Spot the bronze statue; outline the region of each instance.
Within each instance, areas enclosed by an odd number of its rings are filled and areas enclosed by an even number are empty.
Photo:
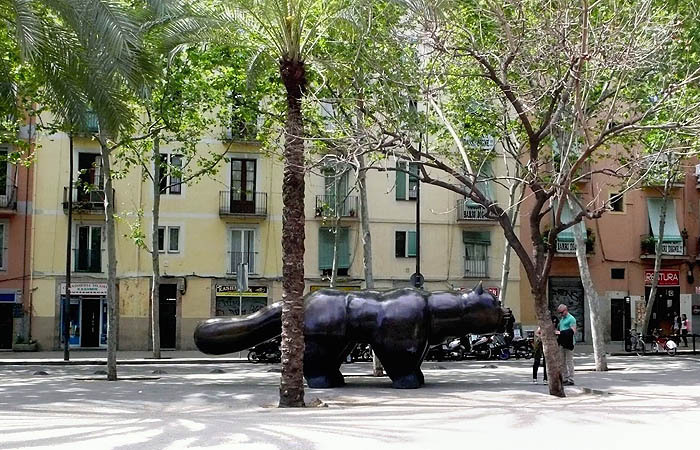
[[[451,336],[460,336],[470,333],[485,333],[503,330],[508,314],[501,306],[499,301],[483,289],[480,283],[472,292],[441,291],[430,292],[409,288],[398,289],[385,292],[370,290],[345,292],[324,288],[305,297],[305,337],[304,376],[310,388],[331,388],[345,385],[339,368],[357,341],[371,345],[391,380],[393,388],[417,388],[425,383],[420,367],[429,345],[436,344]],[[194,334],[195,343],[202,352],[210,354],[224,354],[243,350],[273,337],[281,333],[281,303],[279,302],[245,318],[220,318],[206,320],[198,325]]]

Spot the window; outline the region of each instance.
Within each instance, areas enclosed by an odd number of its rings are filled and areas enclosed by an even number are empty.
[[[416,239],[416,231],[395,231],[395,257],[415,257],[417,252]]]
[[[7,252],[6,244],[7,240],[7,229],[8,227],[6,222],[0,222],[0,270],[6,270]]]
[[[345,227],[337,228],[319,228],[319,268],[323,275],[330,276],[333,266],[334,253],[338,256],[336,267],[338,275],[347,275],[350,263],[349,228]],[[338,242],[337,251],[334,252],[336,237],[336,229],[338,234]]]
[[[182,158],[180,155],[168,154],[160,154],[160,188],[162,194],[180,195],[182,191],[181,179],[182,163]]]
[[[180,249],[179,241],[180,233],[180,226],[164,226],[158,228],[158,248],[159,252],[165,252],[166,248],[168,253],[179,253]]]
[[[611,279],[624,279],[625,277],[625,269],[623,268],[611,268]]]
[[[75,272],[89,272],[98,273],[102,272],[102,250],[101,246],[102,240],[102,227],[93,225],[78,225],[76,236],[77,247],[75,250]]]
[[[229,267],[229,273],[233,274],[237,272],[238,266],[243,263],[248,263],[248,273],[256,273],[255,256],[255,229],[230,229],[230,236]]]
[[[231,178],[230,199],[231,213],[250,214],[255,213],[256,209],[256,159],[231,159]]]
[[[624,212],[624,198],[623,194],[619,193],[609,193],[609,202],[610,206],[609,207],[610,211],[615,212]]]
[[[3,196],[7,194],[8,182],[8,161],[7,163],[8,149],[5,147],[0,147],[0,196]]]
[[[396,167],[396,183],[395,188],[396,196],[396,200],[415,200],[417,197],[417,190],[419,166],[414,162],[398,161]],[[406,171],[410,174],[407,176]]]
[[[486,231],[463,231],[463,240],[465,251],[465,277],[488,277],[488,248],[490,245],[490,232]]]

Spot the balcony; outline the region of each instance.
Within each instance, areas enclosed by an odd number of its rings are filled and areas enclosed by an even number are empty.
[[[683,241],[663,241],[661,245],[662,249],[662,255],[673,257],[676,256],[685,256],[685,246]],[[641,247],[641,258],[647,258],[654,257],[656,254],[657,239],[650,235],[642,236],[640,245]]]
[[[74,256],[74,272],[95,273],[102,273],[102,249],[73,249]]]
[[[263,218],[267,216],[267,193],[263,192],[257,192],[235,191],[228,190],[220,192],[219,213],[220,216],[251,217]]]
[[[486,208],[481,205],[475,204],[466,200],[462,201],[459,201],[457,205],[457,222],[468,221],[489,221],[493,219],[486,217]]]
[[[464,278],[489,278],[488,271],[488,258],[484,259],[477,260],[467,259],[465,257],[465,261]]]
[[[228,269],[228,274],[236,274],[239,265],[243,263],[248,263],[248,273],[253,274],[257,273],[256,268],[255,262],[257,258],[257,252],[239,252],[229,251],[228,254],[229,254],[228,258],[230,265]]]
[[[105,191],[102,189],[89,189],[87,190],[83,187],[76,187],[72,189],[73,213],[94,214],[104,214],[105,208],[104,204],[105,196]],[[68,213],[69,188],[64,186],[62,206],[63,205],[64,212]],[[114,188],[112,191],[112,202],[114,202]]]
[[[0,210],[3,212],[14,212],[17,207],[17,187],[12,185],[7,186],[6,195],[0,195]]]
[[[358,198],[355,196],[348,196],[316,195],[316,201],[315,216],[317,217],[332,218],[337,216],[355,218],[359,217],[358,210]]]

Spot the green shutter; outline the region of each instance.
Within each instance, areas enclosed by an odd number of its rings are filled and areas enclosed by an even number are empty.
[[[481,244],[491,245],[490,235],[490,231],[463,231],[463,243]]]
[[[319,228],[319,269],[323,270],[326,269],[332,269],[333,259],[333,248],[334,236],[330,229],[326,228]]]
[[[491,163],[488,161],[483,164],[479,173],[477,177],[476,189],[484,195],[488,199],[493,201],[494,197],[492,191],[492,181],[489,179],[493,178],[493,172],[491,168]],[[471,206],[477,205],[477,203],[473,201],[469,198],[467,198],[467,204]]]
[[[396,167],[398,170],[394,173],[396,173],[396,179],[395,192],[397,200],[406,200],[406,173],[399,170],[405,170],[406,166],[405,162],[397,162]]]
[[[338,262],[337,267],[345,269],[350,267],[350,257],[349,234],[349,228],[342,228],[338,231],[340,232],[338,247]]]
[[[334,243],[335,237],[332,228],[319,228],[319,270],[332,269],[333,265]],[[342,228],[339,230],[338,255],[338,261],[337,268],[350,268],[349,228]]]
[[[407,234],[407,242],[408,240],[407,249],[407,256],[410,257],[415,257],[417,253],[416,236],[416,232],[414,231],[408,231]]]

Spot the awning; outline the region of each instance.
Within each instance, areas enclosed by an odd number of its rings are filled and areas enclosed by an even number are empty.
[[[489,244],[489,246],[491,242],[490,237],[490,231],[463,231],[463,243]]]
[[[573,212],[567,201],[564,205],[561,215],[561,222],[562,224],[571,222],[573,220],[574,216]],[[557,236],[557,240],[561,241],[570,242],[574,242],[574,231],[572,226],[560,232]],[[586,233],[585,224],[583,220],[573,226],[581,227],[583,234],[584,238],[586,237]],[[558,203],[555,199],[553,209],[553,214],[556,214],[558,207]],[[578,204],[576,207],[578,208]]]
[[[666,213],[663,237],[663,242],[681,242],[682,240],[677,221],[674,200],[669,198],[666,204]],[[647,198],[648,212],[649,220],[653,236],[658,238],[659,232],[662,206],[663,204],[663,198]]]

